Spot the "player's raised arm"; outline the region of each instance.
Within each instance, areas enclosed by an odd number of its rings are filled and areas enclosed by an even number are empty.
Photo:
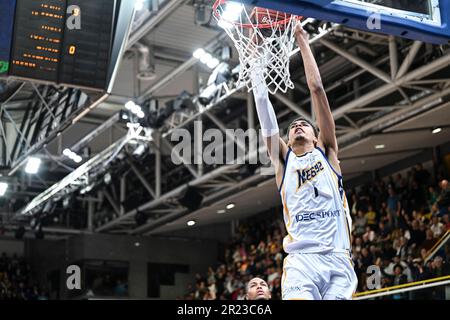
[[[307,83],[310,91],[312,104],[317,120],[320,132],[319,137],[319,147],[323,147],[328,154],[337,156],[338,148],[335,130],[335,123],[332,115],[327,97],[323,85],[318,67],[310,47],[308,39],[308,35],[301,25],[301,23],[298,23],[295,30],[295,36],[298,47],[299,46],[304,64]]]
[[[277,174],[277,183],[278,185],[282,180],[278,181],[279,176],[281,176],[284,168],[284,158],[287,152],[288,148],[285,142],[280,137],[276,115],[269,97],[268,89],[264,80],[263,73],[264,72],[263,67],[257,66],[252,71],[251,76],[254,87],[253,91],[258,118],[261,126],[262,135],[266,144],[268,152]]]

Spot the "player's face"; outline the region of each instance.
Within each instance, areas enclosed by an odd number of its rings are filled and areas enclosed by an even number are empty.
[[[248,283],[247,298],[249,300],[268,300],[271,298],[271,294],[268,287],[267,282],[262,279],[258,278],[254,278]]]
[[[290,127],[289,134],[289,141],[291,145],[296,142],[302,141],[309,142],[309,141],[314,142],[312,143],[317,142],[317,140],[314,133],[314,130],[310,124],[306,121],[302,120],[298,120],[293,123]]]

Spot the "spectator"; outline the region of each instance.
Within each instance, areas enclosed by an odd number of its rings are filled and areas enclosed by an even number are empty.
[[[357,214],[357,217],[354,222],[354,234],[357,236],[362,235],[365,231],[365,227],[367,223],[367,220],[362,210],[359,210]]]
[[[365,216],[367,220],[367,223],[371,228],[373,231],[376,227],[377,223],[377,215],[375,211],[374,210],[372,205],[369,205],[368,207],[368,211]]]
[[[271,293],[268,286],[267,282],[260,278],[257,277],[250,280],[246,287],[247,287],[246,299],[249,300],[270,300],[271,298]]]
[[[417,164],[415,168],[416,168],[415,178],[414,176],[414,178],[421,187],[424,188],[429,184],[431,175],[430,174],[426,169],[424,169],[422,164]]]
[[[394,276],[393,285],[396,286],[400,285],[405,284],[407,283],[407,279],[406,275],[403,274],[403,270],[404,272],[402,265],[398,264],[394,266]],[[394,300],[405,299],[406,295],[405,293],[398,293],[393,296],[393,298]]]
[[[433,186],[429,186],[428,189],[428,193],[427,202],[430,210],[430,212],[432,207],[436,202],[437,200],[439,195],[438,194]]]
[[[432,219],[432,224],[430,225],[430,229],[433,233],[433,237],[436,239],[439,239],[443,234],[445,229],[444,228],[444,224],[440,222],[438,217],[436,216],[435,215]]]
[[[428,229],[426,232],[426,238],[424,242],[422,243],[421,248],[424,249],[428,252],[434,245],[436,243],[436,239],[434,238],[434,234],[432,230]]]
[[[446,231],[450,230],[450,221],[449,214],[445,214],[442,219],[444,226],[444,230]]]
[[[447,180],[441,180],[440,185],[441,191],[435,204],[435,205],[439,211],[439,215],[441,216],[447,213],[450,213],[448,212],[448,208],[450,205],[450,191],[449,184]]]
[[[32,277],[32,271],[30,267],[22,257],[18,257],[15,253],[12,257],[7,257],[6,253],[2,253],[0,260],[0,300],[41,300],[48,299],[48,295],[43,290],[38,287]]]
[[[394,226],[397,224],[396,220],[398,215],[396,214],[400,212],[401,205],[398,197],[395,192],[394,188],[391,185],[388,190],[389,194],[389,196],[387,200],[387,204],[388,214]]]
[[[408,172],[408,179],[397,175],[388,182],[378,180],[361,188],[347,193],[352,195],[349,205],[353,217],[352,242],[353,263],[359,280],[358,291],[366,290],[367,267],[374,264],[379,266],[381,271],[381,288],[414,281],[420,281],[448,273],[450,250],[442,250],[443,260],[436,259],[423,263],[428,257],[428,252],[436,242],[436,236],[450,228],[449,214],[439,215],[441,208],[437,208],[437,203],[443,204],[447,196],[448,184],[444,181],[440,183],[441,190],[438,197],[431,186],[425,199],[427,185],[430,178],[420,165]],[[282,241],[286,232],[281,218],[274,220],[272,212],[268,212],[267,216],[261,215],[249,219],[248,223],[240,223],[235,237],[224,250],[223,261],[217,267],[207,269],[208,291],[211,285],[210,281],[215,277],[216,299],[239,299],[245,296],[245,284],[251,279],[264,276],[268,281],[267,285],[272,299],[280,299],[281,289],[282,263],[283,258]],[[393,297],[402,299],[411,296],[416,297],[431,298],[429,293],[421,291]],[[197,299],[212,298],[213,294],[204,292]],[[188,294],[185,298],[197,298],[194,294]],[[433,210],[428,210],[431,204]]]

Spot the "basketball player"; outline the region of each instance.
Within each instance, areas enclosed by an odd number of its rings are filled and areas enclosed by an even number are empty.
[[[270,300],[271,298],[271,293],[269,289],[268,285],[266,281],[258,277],[255,277],[249,281],[246,288],[247,291],[246,296],[246,300]]]
[[[300,49],[314,112],[317,119],[318,130],[308,118],[297,118],[289,126],[287,143],[280,138],[276,116],[269,98],[268,91],[262,76],[263,68],[258,62],[251,75],[257,112],[263,136],[273,165],[276,171],[276,181],[281,197],[284,209],[284,218],[287,234],[283,241],[283,247],[288,255],[283,262],[282,299],[343,299],[351,299],[357,285],[357,279],[350,256],[351,244],[350,236],[351,224],[347,201],[344,193],[341,172],[338,159],[338,147],[335,132],[335,125],[317,65],[309,46],[308,35],[299,23],[295,29],[296,42]]]

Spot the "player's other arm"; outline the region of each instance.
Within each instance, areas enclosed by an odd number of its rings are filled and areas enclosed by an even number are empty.
[[[307,83],[310,91],[313,108],[317,119],[318,125],[320,131],[319,136],[319,147],[324,148],[327,155],[334,168],[339,168],[337,157],[338,151],[338,146],[335,131],[335,123],[332,115],[327,97],[323,85],[318,67],[310,47],[308,39],[308,35],[299,22],[295,30],[295,34],[297,45],[299,46],[304,64]]]
[[[275,168],[277,185],[280,186],[284,170],[285,158],[288,148],[285,142],[281,139],[276,116],[271,102],[269,98],[269,94],[263,76],[263,67],[255,67],[251,76],[254,87],[253,92],[258,117],[261,128],[261,132],[269,154],[271,161]]]

